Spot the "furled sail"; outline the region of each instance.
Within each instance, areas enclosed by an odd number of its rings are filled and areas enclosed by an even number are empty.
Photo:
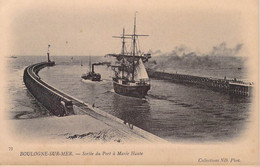
[[[144,65],[141,59],[139,59],[139,60],[135,67],[135,74],[134,72],[135,76],[134,77],[135,81],[142,81],[149,80],[149,78]]]

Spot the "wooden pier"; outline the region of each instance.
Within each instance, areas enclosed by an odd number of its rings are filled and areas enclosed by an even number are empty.
[[[240,96],[251,96],[252,94],[253,85],[249,83],[244,83],[246,82],[235,80],[237,79],[232,80],[228,79],[223,79],[211,78],[195,76],[182,74],[167,73],[165,72],[156,71],[149,69],[147,70],[149,77],[159,79],[167,80],[172,82],[185,84],[194,85],[200,87],[222,92]]]

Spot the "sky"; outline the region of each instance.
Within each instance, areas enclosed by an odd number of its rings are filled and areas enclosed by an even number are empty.
[[[4,26],[2,26],[1,33],[6,41],[3,45],[8,50],[8,54],[17,55],[46,55],[48,43],[51,45],[51,55],[104,55],[110,53],[119,53],[121,48],[121,43],[120,39],[111,38],[112,36],[121,34],[124,27],[127,33],[133,33],[134,12],[138,10],[137,17],[137,33],[142,34],[147,34],[150,36],[140,38],[140,44],[142,51],[157,50],[164,52],[169,52],[177,46],[184,45],[193,50],[205,53],[210,51],[213,47],[225,42],[228,47],[232,48],[241,43],[245,49],[251,42],[249,38],[253,35],[250,26],[255,16],[254,5],[257,5],[257,1],[246,1],[222,0],[218,1],[208,0],[198,0],[194,1],[190,0],[126,0],[111,0],[103,1],[99,0],[73,1],[55,1],[43,0],[33,1],[29,0],[19,1],[2,1],[1,5],[1,20],[3,20]]]

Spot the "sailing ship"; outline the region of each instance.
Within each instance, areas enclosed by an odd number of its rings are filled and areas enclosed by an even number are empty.
[[[91,64],[91,56],[89,59],[89,72],[87,73],[82,74],[81,78],[85,80],[97,81],[101,81],[101,75],[99,73],[95,73],[94,70],[94,65],[96,64]]]
[[[137,46],[139,46],[138,43],[138,37],[143,36],[149,36],[147,35],[140,35],[136,34],[136,15],[135,13],[134,22],[134,29],[133,34],[125,34],[125,30],[123,28],[123,34],[120,36],[113,36],[113,37],[122,39],[122,49],[120,54],[108,54],[105,56],[111,56],[116,58],[116,65],[112,66],[111,66],[115,73],[114,77],[112,78],[113,80],[113,85],[114,91],[118,94],[127,96],[136,97],[142,98],[146,96],[151,87],[148,75],[144,65],[144,63],[148,61],[149,58],[151,58],[151,54],[145,54],[141,52]],[[131,45],[132,45],[131,50],[130,52],[127,52],[125,43],[125,39],[129,38],[132,40]]]

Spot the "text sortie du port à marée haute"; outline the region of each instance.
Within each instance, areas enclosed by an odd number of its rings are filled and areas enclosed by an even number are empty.
[[[105,151],[87,152],[84,151],[82,152],[63,151],[29,151],[27,152],[20,152],[20,156],[141,156],[145,153],[138,151]]]

